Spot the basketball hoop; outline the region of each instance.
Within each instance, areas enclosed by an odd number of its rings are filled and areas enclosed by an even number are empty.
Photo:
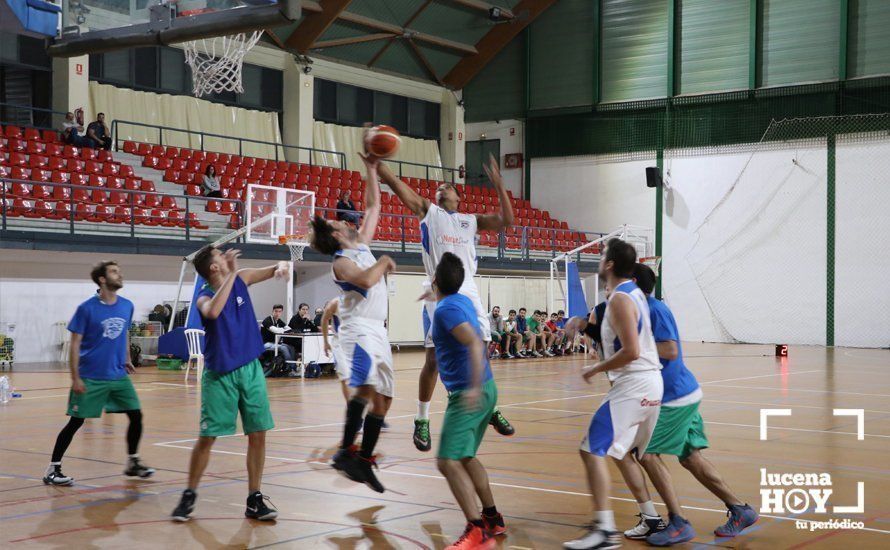
[[[657,277],[661,276],[660,275],[660,267],[662,259],[661,256],[654,256],[650,257],[643,257],[639,259],[639,262],[651,268]]]
[[[280,244],[288,246],[290,253],[292,262],[302,261],[304,249],[307,248],[306,235],[282,235],[278,237]]]
[[[242,70],[244,56],[258,42],[264,30],[256,30],[251,34],[243,33],[227,36],[204,38],[184,43],[186,63],[191,67],[193,82],[193,93],[196,97],[228,91],[243,93]]]

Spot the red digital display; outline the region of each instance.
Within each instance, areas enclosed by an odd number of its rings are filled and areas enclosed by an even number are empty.
[[[778,357],[787,357],[788,355],[788,345],[782,344],[777,344],[775,348],[775,355]]]

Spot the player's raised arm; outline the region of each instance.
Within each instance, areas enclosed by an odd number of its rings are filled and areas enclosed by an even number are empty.
[[[363,269],[350,259],[342,256],[336,257],[333,263],[333,267],[334,275],[337,280],[349,283],[363,289],[369,289],[379,282],[383,276],[393,271],[396,267],[395,263],[388,255],[383,255],[369,268]]]
[[[365,206],[363,219],[359,229],[359,238],[363,243],[368,244],[373,241],[380,216],[381,208],[380,193],[378,173],[379,159],[370,155],[363,155],[360,153],[366,172],[366,183],[364,197],[364,206]]]
[[[290,262],[284,261],[280,261],[273,265],[262,268],[246,268],[238,270],[238,274],[248,286],[270,279],[274,277],[280,279],[286,277],[291,266]]]
[[[497,191],[500,208],[500,212],[496,214],[477,214],[477,226],[479,230],[501,231],[511,226],[514,220],[514,215],[510,198],[504,186],[503,182],[497,162],[493,155],[490,155],[488,165],[483,165],[483,169]]]
[[[378,165],[378,173],[380,177],[392,190],[406,207],[419,217],[425,216],[430,204],[429,200],[420,196],[407,184],[402,180],[394,175],[388,167],[381,161]]]

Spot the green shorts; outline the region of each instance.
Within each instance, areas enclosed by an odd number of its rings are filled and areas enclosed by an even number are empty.
[[[654,431],[646,451],[651,454],[665,454],[678,456],[682,460],[688,457],[694,450],[707,448],[709,444],[705,432],[702,418],[699,412],[699,403],[694,403],[689,405],[676,407],[662,406]]]
[[[499,343],[503,337],[503,333],[502,333],[495,331],[491,331],[491,337],[493,342]]]
[[[497,389],[493,379],[483,384],[478,408],[470,411],[464,406],[461,397],[464,391],[460,390],[449,394],[441,432],[439,449],[437,454],[437,458],[457,460],[467,458],[474,457],[481,443],[488,424],[497,402]]]
[[[79,418],[97,418],[101,416],[103,409],[109,413],[121,412],[141,409],[140,403],[134,387],[129,377],[125,377],[117,380],[82,379],[86,387],[86,392],[81,394],[70,392],[68,404],[67,415]]]
[[[214,437],[235,434],[237,416],[240,411],[243,430],[245,434],[273,429],[274,425],[271,413],[265,380],[260,362],[256,359],[233,371],[221,374],[205,369],[202,378],[200,437]]]

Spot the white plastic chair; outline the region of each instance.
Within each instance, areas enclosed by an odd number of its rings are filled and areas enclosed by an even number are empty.
[[[185,376],[185,382],[188,383],[188,377],[191,366],[193,360],[195,360],[195,364],[197,379],[200,383],[204,367],[204,356],[201,349],[201,339],[204,335],[205,331],[198,329],[185,329],[185,334],[187,341],[189,356]]]

